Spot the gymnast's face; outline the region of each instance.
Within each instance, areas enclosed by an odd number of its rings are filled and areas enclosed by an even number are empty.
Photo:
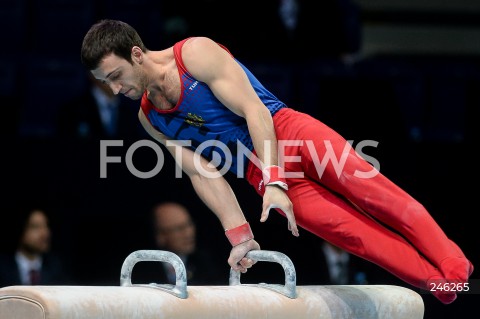
[[[141,98],[146,88],[147,78],[141,66],[141,62],[143,53],[141,51],[136,53],[132,50],[133,65],[126,60],[114,54],[107,55],[101,62],[97,68],[91,71],[92,74],[95,78],[109,86],[115,95],[120,93],[133,100],[137,100]]]

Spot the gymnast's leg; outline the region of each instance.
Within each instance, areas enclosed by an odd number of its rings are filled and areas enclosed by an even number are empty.
[[[380,173],[370,178],[360,178],[355,176],[355,172],[370,172],[373,167],[352,150],[346,152],[346,160],[342,169],[338,173],[331,161],[325,165],[320,165],[325,154],[335,154],[336,159],[341,159],[347,142],[338,134],[317,120],[305,114],[290,110],[274,117],[277,139],[301,140],[305,142],[299,148],[287,148],[286,155],[301,155],[302,171],[328,189],[347,199],[360,211],[366,213],[400,233],[404,237],[412,244],[410,248],[416,250],[437,268],[441,271],[440,276],[448,280],[466,282],[474,268],[456,244],[452,243],[424,207],[404,191]],[[382,253],[383,258],[400,265],[411,261],[397,255],[394,251],[390,250]],[[418,267],[416,278],[425,282],[431,278]],[[297,169],[294,164],[286,163],[286,169]],[[317,214],[318,210],[309,209],[309,213]],[[295,199],[300,194],[292,194],[291,199]],[[366,250],[366,256],[372,254]],[[357,231],[353,227],[352,232]]]
[[[317,182],[307,178],[289,179],[289,187],[288,194],[292,201],[297,224],[303,228],[341,248],[350,253],[358,256],[376,264],[406,282],[421,289],[428,290],[429,286],[425,278],[443,278],[442,273],[427,260],[404,238],[398,234],[384,227],[372,218],[362,213],[350,203],[331,191],[326,189]],[[434,295],[446,304],[455,300],[456,294],[441,294],[437,291]],[[249,176],[249,182],[255,187],[261,179],[261,172],[259,170]],[[284,215],[283,211],[276,209],[280,214]],[[256,187],[257,191],[262,195],[261,191]],[[404,267],[407,262],[409,267]]]
[[[369,216],[364,214],[350,203],[311,179],[305,178],[301,179],[291,179],[288,194],[292,201],[297,223],[303,228],[343,249],[378,265],[410,284],[421,289],[427,289],[425,278],[442,275],[437,268],[427,260],[404,238],[397,233],[385,227]],[[407,260],[409,267],[404,267]]]

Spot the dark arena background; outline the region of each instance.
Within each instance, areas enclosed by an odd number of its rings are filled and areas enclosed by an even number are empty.
[[[223,44],[261,80],[268,89],[293,108],[308,113],[334,128],[354,143],[363,140],[379,141],[378,147],[363,150],[381,163],[380,171],[406,190],[426,207],[451,239],[457,243],[476,267],[480,266],[478,216],[478,189],[479,172],[477,152],[478,123],[475,117],[480,105],[480,2],[465,0],[442,2],[431,0],[298,1],[299,9],[295,27],[281,19],[280,1],[194,1],[110,0],[16,0],[0,4],[0,24],[2,31],[2,49],[0,53],[1,157],[2,208],[0,214],[0,251],[7,251],[12,242],[11,222],[18,206],[30,202],[40,202],[48,207],[52,231],[52,249],[65,260],[75,285],[118,285],[122,261],[134,250],[154,248],[149,217],[150,208],[157,202],[168,200],[180,201],[190,209],[197,224],[199,245],[214,252],[228,280],[228,257],[230,246],[217,219],[195,194],[187,177],[176,178],[174,161],[164,150],[165,160],[162,170],[152,178],[142,179],[133,175],[125,164],[127,151],[132,144],[147,137],[136,118],[140,102],[123,99],[128,130],[119,132],[113,137],[65,127],[82,105],[79,100],[89,86],[88,74],[80,63],[80,48],[85,31],[100,18],[122,19],[137,29],[150,50],[161,50],[188,36],[207,36]],[[302,228],[298,239],[287,230],[287,220],[272,210],[266,223],[260,223],[261,199],[246,181],[227,175],[262,249],[281,251],[291,257],[301,282],[308,284],[309,271],[313,271],[312,251],[321,241]],[[425,318],[473,318],[478,309],[480,280],[476,269],[471,278],[472,293],[462,293],[452,305],[443,305],[428,293],[421,292],[425,303]],[[258,264],[245,275],[245,282],[282,281],[281,267]],[[123,146],[108,148],[108,156],[119,156],[122,163],[108,163],[106,178],[100,178],[100,140],[123,140]],[[150,171],[157,163],[157,153],[143,146],[134,152],[133,163],[139,171]],[[408,286],[387,275],[384,282]]]

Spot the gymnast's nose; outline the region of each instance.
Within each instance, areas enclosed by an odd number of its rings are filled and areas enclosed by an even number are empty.
[[[113,93],[113,94],[118,95],[119,92],[121,91],[122,85],[118,83],[113,82],[112,81],[109,85]]]

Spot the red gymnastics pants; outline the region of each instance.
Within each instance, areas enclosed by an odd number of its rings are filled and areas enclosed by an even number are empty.
[[[377,171],[375,177],[365,178],[354,177],[354,172],[372,172],[373,166],[350,149],[344,166],[339,175],[331,161],[324,167],[324,171],[317,171],[325,154],[334,152],[337,159],[340,159],[347,141],[332,129],[310,116],[292,109],[287,108],[279,111],[273,117],[276,134],[279,145],[284,141],[298,141],[286,143],[300,145],[284,147],[284,157],[285,172],[304,172],[304,178],[286,178],[289,189],[287,193],[292,202],[297,224],[305,229],[343,249],[378,265],[408,283],[422,289],[428,289],[427,283],[430,278],[454,276],[467,280],[473,268],[467,274],[469,266],[463,267],[459,274],[453,274],[450,269],[442,269],[442,262],[449,259],[465,263],[466,259],[460,248],[449,239],[423,206],[403,190]],[[263,196],[264,191],[261,170],[250,162],[247,173],[248,182]],[[445,268],[457,266],[445,264]]]

